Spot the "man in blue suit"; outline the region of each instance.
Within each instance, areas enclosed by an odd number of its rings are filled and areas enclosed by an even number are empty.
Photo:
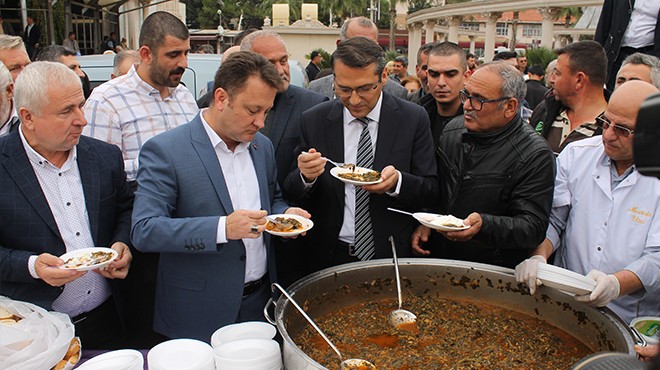
[[[246,36],[241,43],[241,50],[254,52],[265,57],[275,66],[283,81],[282,88],[277,93],[271,110],[266,118],[265,125],[260,131],[272,141],[274,147],[278,173],[278,183],[283,190],[283,197],[287,200],[291,199],[283,188],[285,176],[296,167],[296,158],[299,153],[295,152],[300,138],[302,113],[306,110],[330,99],[321,94],[290,84],[290,71],[287,48],[281,36],[272,31],[256,31]],[[304,258],[307,247],[305,240],[301,238],[296,240],[289,240],[275,239],[274,244],[277,260],[278,278],[283,285],[287,286],[306,275],[308,261]]]
[[[80,135],[86,122],[82,108],[85,100],[79,77],[62,63],[36,62],[26,67],[15,83],[15,100],[21,120],[20,129],[0,138],[0,268],[0,294],[16,300],[26,301],[69,315],[84,346],[91,349],[123,348],[121,292],[116,279],[126,278],[132,257],[129,247],[130,221],[133,195],[126,180],[121,152],[116,146]],[[119,252],[119,257],[104,270],[84,271],[58,269],[65,262],[58,257],[66,252],[88,247],[109,247]]]
[[[272,143],[259,132],[282,82],[274,66],[262,56],[249,52],[237,52],[224,62],[215,77],[213,103],[189,123],[155,137],[145,143],[140,154],[135,211],[133,215],[132,240],[139,251],[160,253],[157,283],[154,330],[170,338],[186,337],[209,341],[212,333],[218,328],[231,323],[263,319],[262,309],[270,295],[269,282],[276,282],[276,268],[269,235],[264,233],[267,214],[294,213],[309,218],[308,212],[298,208],[290,208],[281,198]]]

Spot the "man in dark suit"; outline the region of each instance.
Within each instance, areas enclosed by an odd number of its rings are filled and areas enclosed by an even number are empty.
[[[310,53],[310,63],[306,66],[305,70],[309,81],[313,81],[321,70],[319,66],[323,59],[320,53],[316,49]]]
[[[422,107],[390,96],[382,91],[386,78],[384,52],[375,42],[363,37],[355,37],[340,43],[332,58],[336,99],[316,106],[303,113],[301,141],[301,150],[306,151],[298,156],[298,167],[286,177],[285,187],[289,195],[314,215],[315,227],[309,232],[310,268],[317,269],[348,262],[392,256],[388,236],[393,235],[399,256],[411,256],[410,236],[416,223],[411,217],[387,211],[387,207],[404,208],[415,211],[430,206],[429,201],[437,199],[438,185],[428,116]],[[382,182],[361,187],[345,184],[328,173],[332,166],[324,157],[338,162],[355,163],[381,172]]]
[[[31,60],[34,60],[36,56],[38,50],[41,37],[41,33],[40,26],[36,24],[34,18],[31,16],[27,16],[27,25],[24,32],[23,39],[29,56]]]
[[[278,173],[277,174],[278,184],[283,188],[284,180],[287,174],[296,167],[296,155],[295,150],[300,138],[302,112],[328,99],[322,95],[294,85],[290,84],[290,68],[288,62],[288,52],[285,44],[280,35],[272,31],[257,31],[245,36],[241,43],[241,50],[254,52],[267,58],[276,68],[283,82],[281,90],[276,94],[273,107],[266,118],[264,127],[260,131],[272,141],[274,147]],[[294,240],[283,240],[279,238],[275,238],[273,243],[277,260],[278,276],[281,283],[286,286],[304,276],[306,263],[303,250],[307,248],[304,237]],[[288,195],[284,191],[283,198],[288,199]]]
[[[625,1],[605,0],[603,4],[599,19],[593,39],[604,47],[607,57],[607,87],[611,92],[614,88],[617,73],[626,58],[630,55],[639,52],[660,57],[660,6],[657,1],[649,0],[631,0]]]
[[[257,130],[263,127],[265,117],[281,84],[281,80],[274,66],[262,56],[249,52],[237,52],[224,62],[216,75],[214,86],[214,102],[188,123],[152,138],[144,144],[140,153],[132,237],[135,246],[139,251],[160,253],[157,282],[154,330],[170,338],[187,337],[207,341],[216,329],[235,322],[263,320],[263,308],[270,296],[270,282],[275,282],[277,274],[269,234],[264,234],[266,214],[293,213],[310,218],[307,212],[299,208],[290,208],[282,199],[276,176],[277,171],[272,143]]]
[[[79,79],[72,70],[59,63],[35,62],[27,66],[16,81],[15,99],[22,122],[18,131],[0,138],[0,200],[0,294],[16,300],[28,301],[48,309],[68,314],[86,348],[95,349],[121,348],[123,339],[120,292],[117,281],[126,277],[132,257],[128,246],[133,195],[126,181],[121,153],[117,147],[81,135],[86,120],[81,109],[84,99]],[[65,262],[58,257],[66,252],[88,247],[108,247],[117,250],[119,257],[102,270],[82,271],[57,268]]]

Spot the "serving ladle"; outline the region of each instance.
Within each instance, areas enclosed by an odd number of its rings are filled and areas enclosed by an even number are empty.
[[[398,300],[398,308],[389,313],[388,320],[392,325],[398,329],[417,333],[419,330],[416,323],[417,316],[410,311],[402,309],[402,298],[400,277],[397,254],[393,237],[390,235],[388,239],[391,244],[394,261]]]
[[[358,359],[344,359],[341,353],[325,334],[289,294],[277,283],[273,283],[272,286],[278,289],[285,296],[307,321],[321,336],[323,338],[339,357],[340,365],[340,370],[375,370],[376,368],[372,363],[366,360]]]

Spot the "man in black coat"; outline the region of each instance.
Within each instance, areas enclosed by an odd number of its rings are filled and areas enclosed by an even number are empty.
[[[534,65],[528,68],[528,74],[529,78],[526,82],[527,88],[527,92],[525,100],[529,103],[530,108],[533,110],[544,98],[548,90],[548,88],[543,84],[544,72],[543,68],[539,65]]]
[[[548,224],[554,188],[555,160],[548,143],[528,125],[521,121],[519,103],[524,100],[525,86],[519,72],[510,64],[494,62],[484,65],[477,69],[466,83],[461,95],[465,114],[450,121],[443,132],[436,153],[440,183],[440,204],[435,213],[453,215],[461,219],[468,228],[460,231],[434,232],[424,226],[419,226],[412,235],[413,252],[420,255],[492,264],[512,268],[525,259],[543,241]]]

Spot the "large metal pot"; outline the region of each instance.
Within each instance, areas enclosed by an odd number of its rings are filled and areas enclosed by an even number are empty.
[[[571,296],[556,290],[541,286],[533,297],[525,286],[516,282],[511,269],[476,263],[435,259],[415,259],[399,259],[403,287],[416,296],[467,298],[515,310],[548,322],[572,335],[594,351],[612,351],[634,354],[634,340],[630,330],[609,308],[597,309],[574,300]],[[397,297],[392,260],[384,259],[347,264],[331,268],[309,275],[293,284],[287,290],[312,318],[335,311],[342,307],[362,302]],[[271,300],[268,306],[275,305],[275,318],[267,317],[277,327],[283,338],[284,368],[292,370],[325,369],[299,349],[292,339],[309,325],[283,295],[274,304]]]

